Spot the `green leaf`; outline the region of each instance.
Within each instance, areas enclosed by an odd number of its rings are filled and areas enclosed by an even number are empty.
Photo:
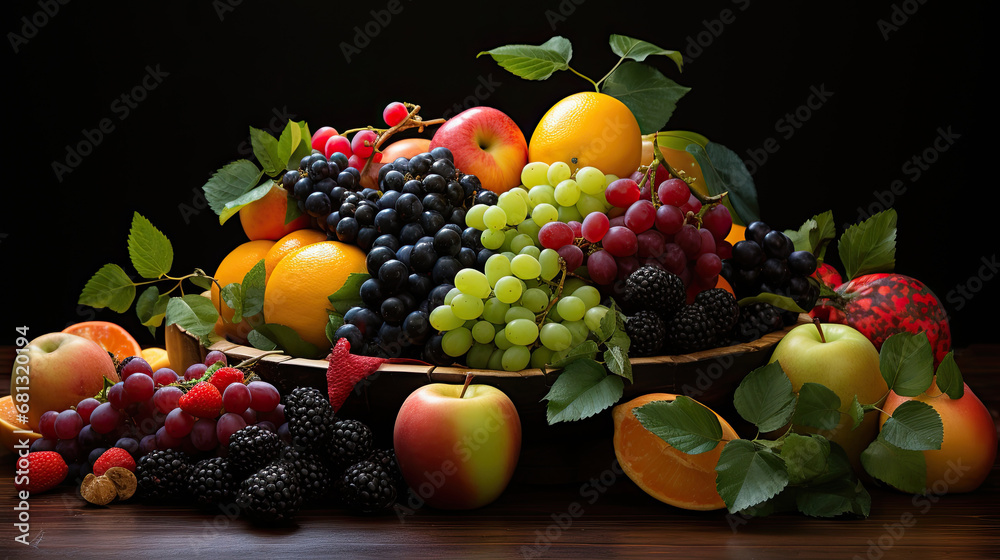
[[[798,230],[788,230],[784,232],[793,242],[795,251],[807,251],[813,253],[821,263],[823,261],[827,244],[836,238],[836,231],[833,220],[832,211],[827,211],[813,217],[805,222]]]
[[[195,336],[203,336],[214,330],[215,324],[218,318],[218,314],[210,299],[196,294],[187,294],[181,297],[171,297],[167,305],[166,312],[167,325],[176,324]]]
[[[197,275],[187,278],[195,285],[205,290],[209,290],[212,288],[213,284],[212,278],[207,275],[202,269],[196,268],[193,272]]]
[[[236,214],[245,206],[262,198],[268,194],[274,185],[273,181],[269,179],[268,180],[233,200],[226,203],[219,215],[219,219],[220,225],[223,224]],[[293,205],[298,209],[297,205]]]
[[[366,273],[351,273],[341,288],[337,292],[327,297],[336,312],[340,314],[344,314],[352,307],[363,305],[360,295],[360,286],[372,276]]]
[[[264,259],[261,259],[246,273],[241,284],[241,297],[243,301],[243,315],[248,317],[260,313],[263,309],[264,293],[266,274]]]
[[[501,46],[488,51],[484,51],[477,54],[477,58],[488,53],[500,66],[517,76],[530,80],[545,80],[555,72],[569,69],[568,63],[572,55],[572,49],[570,41],[557,35],[539,46],[518,44]]]
[[[736,512],[759,504],[775,496],[788,484],[788,475],[783,461],[777,454],[751,441],[739,439],[729,442],[722,450],[716,468],[717,476],[716,481],[717,491],[726,503],[729,512]]]
[[[325,334],[332,347],[336,342],[334,338],[337,329],[345,323],[342,315],[335,313],[330,313],[328,322],[325,328]]]
[[[836,428],[840,421],[840,412],[841,400],[836,393],[824,385],[817,383],[808,382],[801,385],[795,411],[792,418],[794,424],[829,430]]]
[[[954,358],[954,352],[950,351],[942,360],[938,366],[936,372],[936,383],[939,389],[951,399],[960,399],[964,394],[964,381],[961,373]]]
[[[227,306],[234,311],[231,322],[236,323],[241,323],[243,316],[243,301],[241,293],[241,284],[233,282],[223,287],[220,291],[220,297]]]
[[[811,481],[812,484],[823,484],[835,480],[845,478],[854,479],[856,478],[854,469],[843,447],[833,441],[828,440],[830,451],[827,461],[827,470],[823,473]]]
[[[868,474],[902,491],[917,494],[924,492],[926,481],[926,462],[922,451],[904,450],[890,444],[884,440],[880,434],[862,453],[860,457],[862,465]]]
[[[587,359],[594,360],[598,351],[598,346],[596,342],[591,340],[586,340],[578,346],[571,348],[563,358],[547,365],[548,368],[556,369],[564,367],[569,364],[578,359]]]
[[[673,114],[677,103],[690,89],[680,85],[666,77],[656,69],[641,63],[628,61],[621,64],[601,85],[601,92],[616,98],[627,106],[636,118],[642,134],[650,134],[663,128]],[[616,123],[608,123],[609,129]]]
[[[809,219],[804,222],[802,226],[797,230],[785,230],[784,234],[792,240],[795,251],[808,251],[810,248],[810,233],[818,227],[817,222],[813,219]]]
[[[302,141],[302,128],[295,122],[289,120],[279,137],[278,144],[278,161],[282,162],[282,169],[286,169],[290,168],[288,165],[289,160]]]
[[[100,308],[106,307],[118,313],[123,313],[130,308],[135,297],[136,290],[135,285],[122,268],[114,264],[106,264],[86,282],[78,301],[79,304]]]
[[[790,433],[785,438],[781,450],[780,455],[785,464],[788,475],[789,484],[799,485],[816,478],[826,472],[831,451],[830,444],[826,438],[818,434],[804,435]]]
[[[877,213],[861,223],[850,227],[843,233],[838,244],[839,255],[849,279],[853,279],[866,274],[881,272],[890,272],[894,269],[895,261],[897,215],[895,209],[890,209]]]
[[[776,361],[751,371],[741,382],[734,393],[734,406],[741,417],[757,426],[762,433],[778,429],[788,423],[793,413],[796,399],[791,382],[781,368],[780,363]]]
[[[846,513],[850,513],[866,518],[870,515],[871,498],[863,484],[852,476],[838,479],[819,485],[811,485],[806,487],[798,488],[796,494],[796,502],[799,512],[814,517],[833,517]]]
[[[916,396],[927,390],[932,383],[934,371],[933,366],[932,350],[926,333],[912,333],[905,332],[895,334],[886,339],[880,351],[880,371],[889,388],[901,396]]]
[[[847,414],[851,417],[853,424],[851,429],[853,430],[857,428],[863,420],[865,411],[855,395],[848,409]]]
[[[250,126],[249,128],[252,148],[257,159],[260,163],[265,173],[269,176],[276,176],[278,172],[285,169],[284,164],[286,163],[288,155],[281,157],[281,151],[278,140],[267,132]]]
[[[312,153],[311,142],[311,135],[308,124],[304,121],[295,122],[299,129],[300,141],[297,146],[293,146],[293,150],[286,165],[286,169],[292,170],[297,169],[302,158]],[[286,218],[286,223],[291,221]]]
[[[303,214],[299,208],[296,199],[293,198],[291,193],[287,193],[287,197],[286,212],[284,224],[289,224]]]
[[[734,219],[744,226],[760,219],[760,214],[756,188],[751,175],[739,155],[728,148],[716,142],[710,142],[703,147],[696,143],[690,144],[684,149],[693,155],[701,170],[706,182],[706,187],[711,195],[717,195],[728,191],[727,199],[735,213]]]
[[[597,334],[599,340],[604,343],[614,334],[620,330],[623,326],[619,327],[619,312],[613,299],[608,311],[602,318]]]
[[[620,345],[611,345],[603,354],[604,360],[606,365],[611,372],[628,380],[633,381],[632,367],[627,352],[627,348],[623,349]]]
[[[614,375],[608,375],[602,366],[593,360],[579,359],[566,366],[543,399],[548,401],[547,410],[547,420],[550,425],[560,422],[578,420],[590,417],[614,405],[623,395],[624,383],[621,377]]]
[[[689,454],[701,454],[715,449],[724,436],[720,422],[714,413],[698,402],[686,396],[679,396],[673,401],[653,401],[633,410],[635,416],[645,428],[665,441],[679,451]]]
[[[160,326],[163,321],[170,296],[166,294],[160,294],[157,286],[149,286],[143,292],[136,301],[136,312],[141,324],[151,328],[151,333],[155,335],[155,328]]]
[[[269,339],[258,331],[257,330],[253,330],[248,333],[247,340],[255,348],[266,351],[276,350],[278,348],[277,344]]]
[[[173,254],[172,246],[168,238],[139,213],[135,211],[128,238],[128,249],[131,261],[136,270],[143,278],[156,279],[169,272],[172,264]]]
[[[901,449],[919,451],[940,449],[943,439],[943,424],[939,413],[931,406],[923,402],[911,400],[900,404],[882,426],[880,436],[884,441]]]
[[[311,343],[304,341],[296,331],[284,325],[271,323],[257,325],[253,331],[275,344],[277,348],[282,350],[289,355],[300,358],[318,359],[322,358],[322,353],[320,349]]]
[[[618,56],[641,62],[648,56],[653,55],[661,55],[666,56],[674,61],[679,71],[683,71],[683,53],[676,51],[663,49],[647,42],[622,35],[612,34],[609,41],[612,51]]]
[[[244,159],[232,162],[220,169],[208,180],[203,187],[206,199],[210,207],[217,215],[221,215],[228,203],[242,196],[254,188],[264,173],[251,161]]]
[[[766,292],[763,292],[755,296],[742,298],[738,303],[741,307],[755,303],[766,303],[783,310],[792,311],[800,313],[805,313],[808,311],[803,309],[789,297]]]

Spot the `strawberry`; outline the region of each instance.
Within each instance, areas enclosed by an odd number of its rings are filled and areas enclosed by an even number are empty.
[[[220,394],[224,393],[226,387],[233,383],[243,383],[244,379],[244,373],[239,369],[232,367],[224,367],[214,372],[208,381],[219,390]]]
[[[200,418],[215,418],[219,416],[222,405],[222,396],[219,390],[212,383],[203,381],[198,383],[180,398],[178,402],[180,408],[187,413]]]
[[[59,453],[52,451],[30,452],[25,456],[19,457],[16,463],[16,470],[14,476],[14,485],[17,490],[26,490],[31,494],[44,492],[58,485],[66,478],[69,468]]]
[[[122,448],[113,447],[108,449],[93,463],[93,472],[95,476],[102,476],[110,467],[122,467],[134,472],[136,468],[136,462],[128,451]]]

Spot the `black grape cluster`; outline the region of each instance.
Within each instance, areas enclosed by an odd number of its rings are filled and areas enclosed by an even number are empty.
[[[371,277],[362,284],[359,295],[364,305],[350,309],[344,316],[345,323],[334,333],[334,339],[347,338],[354,353],[389,357],[412,356],[435,362],[450,360],[440,349],[440,338],[429,324],[429,312],[441,303],[452,288],[455,275],[463,268],[483,269],[484,263],[494,252],[481,247],[481,230],[465,227],[465,211],[475,203],[496,204],[497,194],[483,190],[476,175],[463,174],[455,168],[449,149],[439,147],[410,159],[399,158],[379,170],[379,189],[371,199],[364,197],[364,191],[345,197],[339,209],[326,218],[327,226],[334,230],[341,241],[354,242],[367,253],[366,264]],[[353,241],[349,234],[356,231]]]

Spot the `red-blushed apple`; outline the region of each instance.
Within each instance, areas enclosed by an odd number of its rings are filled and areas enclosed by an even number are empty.
[[[799,391],[803,383],[810,382],[822,384],[836,393],[841,401],[840,411],[846,413],[856,395],[861,404],[879,404],[888,392],[888,387],[880,372],[879,354],[872,343],[862,333],[845,324],[801,324],[787,333],[774,349],[770,362],[778,361],[791,382],[795,392]],[[833,430],[818,430],[810,427],[796,426],[797,431],[818,433],[843,447],[856,472],[863,473],[859,455],[876,438],[878,430],[878,419],[876,414],[867,414],[859,426],[852,431],[853,421],[849,415],[842,413],[840,422]]]
[[[395,452],[400,469],[409,487],[427,504],[442,509],[473,509],[492,503],[506,488],[516,467],[521,446],[521,424],[515,406],[503,392],[489,385],[469,385],[463,392],[463,385],[436,383],[420,387],[407,397],[397,415],[393,436]]]
[[[104,378],[115,384],[120,380],[111,356],[95,342],[69,333],[56,332],[42,335],[32,340],[18,356],[26,356],[25,364],[15,360],[12,372],[10,391],[11,395],[27,392],[30,397],[30,409],[27,414],[29,427],[37,432],[39,417],[48,410],[63,411],[100,392],[104,385]]]
[[[923,451],[927,468],[927,491],[936,494],[970,492],[979,487],[990,473],[996,459],[998,439],[995,425],[989,411],[965,383],[962,398],[952,399],[942,393],[935,383],[927,391],[916,397],[902,397],[890,391],[879,420],[879,428],[901,403],[914,399],[931,406],[940,414],[944,430],[941,449]]]
[[[381,151],[383,155],[382,162],[387,164],[392,162],[399,157],[411,158],[421,153],[430,152],[430,140],[423,138],[408,138],[389,143],[382,147]]]
[[[442,146],[448,148],[453,153],[455,166],[464,173],[476,175],[484,188],[497,193],[502,193],[519,185],[521,170],[527,164],[528,152],[527,143],[521,130],[509,116],[494,108],[480,106],[463,111],[440,126],[431,140],[430,149]]]

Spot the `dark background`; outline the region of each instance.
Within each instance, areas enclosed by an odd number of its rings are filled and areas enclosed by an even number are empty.
[[[124,316],[75,304],[81,288],[103,263],[114,262],[131,271],[125,244],[133,210],[145,215],[173,241],[177,275],[201,266],[210,273],[232,248],[246,240],[237,217],[222,226],[197,193],[212,171],[249,153],[247,126],[271,128],[276,114],[341,129],[381,123],[381,108],[394,99],[420,103],[427,119],[453,112],[484,79],[500,83],[481,103],[507,112],[528,137],[545,110],[565,95],[590,88],[588,83],[565,71],[542,83],[520,80],[476,52],[511,43],[539,44],[556,34],[572,40],[573,68],[597,80],[618,60],[606,44],[610,33],[621,33],[685,52],[690,58],[682,74],[665,58],[647,60],[691,90],[666,128],[698,131],[748,159],[772,137],[779,147],[754,169],[763,219],[778,228],[794,228],[816,213],[832,208],[839,228],[858,219],[860,209],[888,202],[900,213],[896,271],[923,279],[941,298],[950,316],[956,347],[996,340],[988,323],[999,281],[981,263],[995,259],[991,201],[992,97],[986,87],[996,63],[987,47],[985,3],[903,0],[826,3],[739,1],[630,3],[596,1],[469,3],[460,12],[446,4],[398,0],[402,9],[347,61],[341,49],[389,2],[174,2],[163,5],[69,2],[51,16],[36,15],[57,5],[55,0],[3,4],[6,123],[0,254],[5,305],[0,342],[16,338],[12,326],[28,325],[33,337],[81,320],[102,319],[124,323],[143,345],[156,344],[130,311]],[[60,183],[52,167],[106,117],[115,125]],[[833,93],[789,138],[778,122],[807,102],[813,87]],[[168,74],[125,117],[118,97],[141,84],[149,66]],[[933,146],[941,128],[960,136],[918,176],[903,165]],[[892,196],[889,184],[901,179],[907,190]],[[955,291],[959,284],[979,289],[968,298]],[[32,34],[22,17],[42,24]]]

